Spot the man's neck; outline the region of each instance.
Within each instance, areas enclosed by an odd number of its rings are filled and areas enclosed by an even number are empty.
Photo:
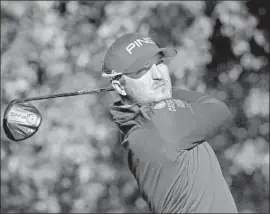
[[[127,99],[123,98],[122,97],[121,101],[123,105],[123,106],[128,107],[129,107],[137,103],[137,102]],[[165,105],[166,104],[164,100],[160,101],[156,103],[154,103],[154,108],[157,109],[163,108]],[[145,104],[140,104],[141,106]]]
[[[123,105],[123,106],[127,107],[131,106],[135,104],[135,102],[126,98],[122,98],[121,101]]]

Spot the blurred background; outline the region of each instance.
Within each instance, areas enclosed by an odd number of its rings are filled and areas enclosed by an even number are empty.
[[[220,162],[223,172],[240,212],[255,213],[269,213],[269,66],[267,58],[269,54],[269,5],[267,0],[252,0],[250,1],[81,1],[1,1],[1,211],[5,213],[19,213],[42,212],[49,213],[108,212],[149,212],[148,207],[141,197],[134,179],[128,169],[124,152],[120,145],[120,137],[117,129],[110,117],[108,106],[119,98],[113,92],[32,102],[39,110],[43,117],[43,122],[39,130],[33,137],[21,142],[12,142],[5,135],[2,128],[3,113],[8,103],[14,98],[44,95],[109,86],[109,81],[101,79],[100,71],[106,49],[115,39],[123,34],[136,31],[150,35],[160,47],[177,47],[178,53],[169,66],[172,73],[173,85],[214,95],[228,105],[234,118],[233,125],[223,128],[210,142],[214,149]]]

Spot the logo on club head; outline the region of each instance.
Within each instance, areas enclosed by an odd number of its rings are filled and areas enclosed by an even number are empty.
[[[27,113],[26,120],[30,125],[34,125],[36,123],[37,119],[37,115],[29,113],[28,115]]]
[[[37,122],[38,118],[36,114],[30,113],[26,111],[17,109],[13,109],[13,111],[10,111],[8,121],[11,122],[22,124],[29,125],[33,125]]]

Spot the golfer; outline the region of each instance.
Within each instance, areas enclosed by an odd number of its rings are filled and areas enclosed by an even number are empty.
[[[136,179],[143,198],[148,203],[150,210],[154,213],[221,213],[238,213],[237,208],[229,188],[223,176],[219,162],[213,150],[207,141],[208,137],[213,135],[217,129],[231,118],[228,107],[222,102],[211,96],[203,93],[180,89],[172,89],[169,70],[166,62],[177,54],[176,50],[168,48],[159,48],[149,36],[138,33],[129,33],[119,38],[110,46],[105,55],[103,67],[103,76],[110,78],[111,83],[115,90],[120,96],[120,100],[110,105],[110,111],[114,121],[123,135],[122,145],[126,152],[129,168]]]

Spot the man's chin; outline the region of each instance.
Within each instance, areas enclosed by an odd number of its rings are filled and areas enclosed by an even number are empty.
[[[148,104],[153,102],[157,103],[160,102],[164,100],[172,99],[172,94],[170,90],[166,89],[167,90],[157,91],[152,93],[148,98],[148,100],[145,96],[146,99],[140,99],[144,96],[140,97],[136,97],[136,99],[134,96],[134,100],[135,100],[139,103],[145,105],[143,104]]]
[[[161,95],[156,97],[155,100],[155,102],[159,102],[165,100],[172,99],[172,97],[171,93],[167,92],[169,93],[163,94]]]

